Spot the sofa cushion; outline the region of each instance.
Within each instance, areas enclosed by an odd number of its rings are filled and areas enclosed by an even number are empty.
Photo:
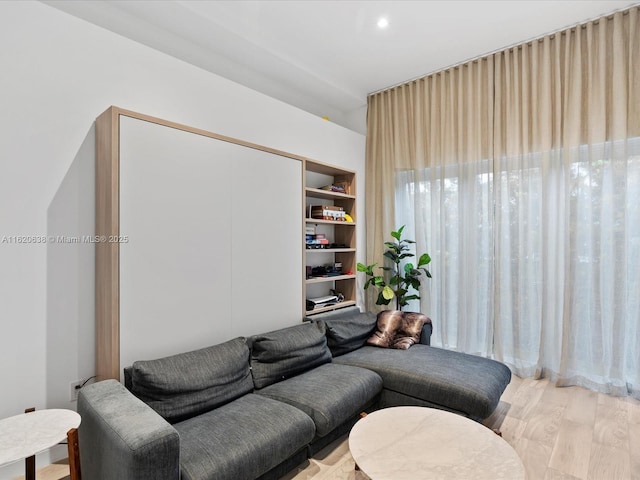
[[[337,363],[351,365],[370,369],[376,372],[382,377],[385,389],[423,400],[431,404],[460,412],[471,417],[484,419],[494,411],[504,390],[510,381],[511,373],[507,366],[499,362],[481,357],[424,345],[417,344],[406,350],[384,349],[368,346],[333,359]]]
[[[164,418],[173,423],[207,411],[252,391],[253,387],[249,366],[249,351],[244,338],[239,337],[221,344],[189,352],[149,361],[136,361],[130,369],[132,393],[149,405]]]
[[[256,394],[268,397],[291,405],[301,410],[313,419],[318,437],[324,436],[351,418],[357,415],[370,405],[382,389],[382,380],[379,375],[368,369],[330,363],[322,365],[303,374],[258,390]]]
[[[248,341],[251,349],[251,368],[254,383],[256,388],[261,388],[301,373],[320,365],[331,361],[331,354],[327,347],[324,325],[315,323],[307,323],[251,337]]]
[[[423,325],[430,322],[429,318],[422,314],[413,312],[406,312],[395,310],[386,310],[379,313],[377,317],[376,330],[366,342],[369,345],[385,348],[408,349],[414,344],[419,342]]]
[[[342,316],[318,321],[325,324],[328,346],[333,356],[341,355],[347,353],[363,346],[376,327],[376,315],[373,313],[362,313],[358,312],[347,316]]]
[[[309,417],[299,410],[281,402],[253,394],[249,394],[207,413],[189,419],[174,425],[180,437],[181,480],[225,480],[254,479],[267,472],[310,443],[315,433],[314,423]]]

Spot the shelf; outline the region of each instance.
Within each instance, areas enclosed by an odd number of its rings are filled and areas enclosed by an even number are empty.
[[[337,221],[331,220],[326,220],[310,218],[307,217],[304,222],[308,223],[325,224],[340,225],[355,226],[356,222]]]
[[[335,248],[333,249],[306,249],[304,250],[308,253],[347,253],[354,252],[357,250],[353,248]]]
[[[306,301],[303,307],[303,314],[309,316],[350,306],[357,305],[356,253],[356,222],[351,222],[310,218],[310,214],[313,206],[328,205],[339,207],[354,220],[356,220],[357,205],[356,190],[356,172],[316,161],[306,160],[304,164],[304,182],[303,223],[304,227],[303,238],[306,238],[307,230],[312,230],[330,240],[334,247],[338,246],[342,248],[304,248],[303,261],[307,264],[302,274],[304,297],[319,297],[328,295],[335,290],[343,295],[344,300],[333,305],[306,311]],[[310,265],[323,263],[332,264],[338,263],[342,265],[342,275],[306,278],[306,274]],[[346,193],[337,192],[323,189],[322,185],[345,184]]]
[[[356,305],[356,301],[343,301],[330,306],[317,308],[313,310],[307,310],[306,313],[308,315],[312,315],[324,312],[343,308]]]
[[[307,279],[304,281],[308,284],[313,284],[329,282],[351,279],[355,279],[357,277],[354,275],[339,275],[341,276],[319,277]]]
[[[310,172],[320,173],[325,175],[336,176],[340,175],[345,176],[355,176],[356,171],[345,169],[332,165],[321,162],[315,161],[308,161],[306,164],[306,170]]]
[[[308,187],[304,190],[306,190],[306,196],[314,198],[332,200],[340,199],[355,200],[355,196],[347,194],[319,189]]]

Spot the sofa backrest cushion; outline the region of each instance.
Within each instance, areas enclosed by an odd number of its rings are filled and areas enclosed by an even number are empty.
[[[249,365],[249,350],[244,338],[240,337],[220,344],[193,351],[154,360],[134,362],[130,370],[130,388],[133,394],[146,403],[169,422],[174,423],[203,413],[252,391],[253,387]]]
[[[251,349],[251,369],[253,376],[253,381],[256,388],[262,388],[304,372],[317,366],[331,361],[331,353],[327,347],[324,326],[316,323],[307,323],[251,337],[248,342]]]
[[[325,324],[328,346],[333,356],[338,356],[357,349],[365,345],[366,341],[374,331],[376,327],[376,313],[363,313],[357,312],[350,315],[332,318],[318,321]]]

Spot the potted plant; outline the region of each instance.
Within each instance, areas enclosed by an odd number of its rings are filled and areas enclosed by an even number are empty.
[[[427,252],[421,255],[416,266],[409,262],[405,263],[402,269],[401,264],[406,259],[416,256],[411,251],[410,245],[417,243],[412,240],[402,239],[403,226],[396,231],[392,231],[391,236],[396,240],[384,243],[387,248],[383,255],[392,262],[394,266],[387,266],[377,267],[388,273],[386,281],[384,275],[376,275],[374,269],[378,264],[365,265],[361,263],[357,263],[357,271],[365,273],[369,278],[364,286],[365,290],[372,286],[381,289],[376,300],[376,305],[388,305],[395,297],[396,305],[396,310],[400,310],[412,300],[421,299],[417,293],[410,293],[410,289],[418,290],[420,286],[423,272],[426,277],[431,278],[431,273],[424,267],[432,261]]]

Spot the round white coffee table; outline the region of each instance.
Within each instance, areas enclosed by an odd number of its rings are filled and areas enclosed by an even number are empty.
[[[14,416],[0,420],[0,467],[5,465],[26,458],[31,460],[36,454],[49,448],[67,439],[67,433],[70,429],[78,427],[81,421],[80,416],[77,412],[64,409],[49,409],[45,410],[38,410]],[[26,479],[30,480],[35,474],[27,469]]]
[[[357,422],[349,436],[349,448],[357,466],[373,480],[415,480],[436,479],[451,480],[455,479],[474,480],[525,480],[525,471],[522,462],[511,446],[498,435],[486,427],[465,417],[436,409],[420,407],[392,407],[373,412]]]

